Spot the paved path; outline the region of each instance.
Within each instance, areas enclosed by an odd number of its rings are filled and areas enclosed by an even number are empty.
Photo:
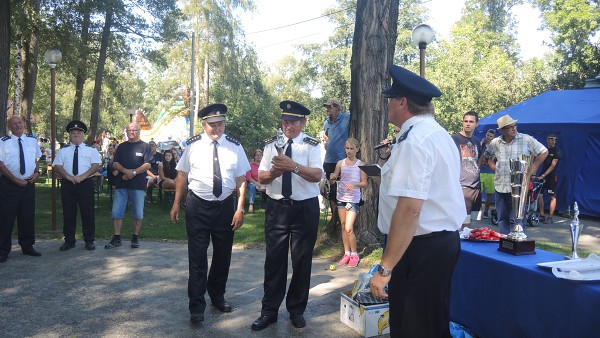
[[[249,325],[260,315],[263,275],[264,251],[251,249],[234,249],[226,298],[236,307],[232,313],[224,314],[209,306],[205,313],[206,321],[200,326],[192,326],[189,321],[187,291],[188,265],[186,244],[178,243],[141,241],[141,249],[130,249],[126,240],[123,247],[107,250],[103,248],[106,240],[97,241],[97,250],[92,252],[84,250],[82,242],[78,242],[76,248],[65,252],[57,250],[62,243],[58,240],[37,240],[36,247],[44,256],[37,258],[22,255],[19,246],[15,245],[7,263],[0,264],[0,337],[88,337],[111,336],[184,337],[200,336],[221,337],[284,337],[295,336],[318,337],[361,337],[339,321],[339,291],[349,290],[358,273],[367,269],[339,268],[335,271],[329,271],[330,261],[314,258],[309,303],[306,315],[308,326],[297,330],[291,325],[284,305],[280,310],[278,323],[260,332],[252,332]],[[558,242],[570,247],[568,227],[570,219],[557,217],[557,223],[550,225],[541,225],[536,228],[526,227],[525,231],[531,239]],[[596,221],[583,219],[584,228],[580,241],[581,247],[600,253],[600,224]],[[476,222],[477,226],[491,226],[490,221]]]

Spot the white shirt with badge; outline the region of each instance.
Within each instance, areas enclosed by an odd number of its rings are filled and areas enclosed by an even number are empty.
[[[227,137],[224,133],[218,140],[218,153],[223,187],[221,196],[217,199],[213,194],[213,140],[205,134],[202,134],[200,139],[192,143],[187,145],[177,165],[176,170],[188,173],[189,188],[194,194],[203,199],[211,201],[216,200],[224,200],[231,194],[236,187],[236,178],[245,175],[250,168],[249,162],[241,144],[237,144],[227,139]]]
[[[292,149],[292,159],[300,165],[312,168],[318,168],[323,170],[321,158],[321,148],[318,144],[314,145],[309,143],[304,140],[307,135],[302,132],[293,140]],[[291,199],[299,201],[319,196],[319,182],[310,182],[305,180],[298,175],[292,173],[292,192]],[[269,171],[271,167],[271,161],[273,157],[279,155],[273,141],[265,146],[262,160],[259,167],[259,171]],[[283,198],[282,191],[282,175],[273,180],[270,184],[266,185],[266,192],[269,197],[278,200]],[[286,144],[283,153],[288,145]],[[286,142],[289,140],[286,137]]]
[[[95,163],[100,164],[102,163],[99,152],[94,148],[83,143],[79,145],[78,154],[78,175],[85,173]],[[73,143],[60,149],[57,154],[55,159],[52,164],[52,166],[61,165],[67,174],[73,176],[73,160],[76,147]]]
[[[446,130],[439,125],[430,114],[422,116],[415,116],[405,121],[401,128],[399,142],[393,148],[389,159],[381,169],[381,181],[379,199],[379,206],[378,227],[384,234],[389,234],[393,214],[400,196],[423,200],[423,203],[415,236],[442,231],[456,231],[460,228],[466,216],[463,192],[459,182],[460,172],[460,159],[456,145]],[[412,126],[412,130],[405,134]]]
[[[14,135],[6,136],[0,139],[0,160],[15,177],[19,179],[28,179],[33,175],[36,169],[36,160],[41,157],[41,151],[38,146],[36,138],[30,135],[22,134],[20,138],[23,148],[25,167],[25,172],[22,176],[20,173],[20,161],[19,138]]]

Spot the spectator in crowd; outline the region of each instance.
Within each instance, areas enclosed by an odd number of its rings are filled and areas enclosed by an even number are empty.
[[[512,206],[511,194],[510,163],[510,158],[520,158],[521,155],[526,155],[535,156],[535,160],[531,164],[529,171],[526,175],[531,175],[537,172],[538,168],[548,155],[548,149],[530,135],[517,132],[517,120],[512,119],[509,115],[504,115],[497,120],[499,130],[501,131],[502,135],[492,140],[485,151],[484,156],[487,160],[490,167],[494,167],[493,159],[496,158],[495,166],[496,170],[494,184],[496,192],[495,196],[496,208],[498,215],[498,223],[499,229],[502,234],[508,234],[510,230]]]
[[[467,215],[463,223],[463,227],[470,227],[472,219],[476,219],[481,208],[481,190],[479,165],[482,154],[480,141],[473,133],[478,124],[478,114],[474,111],[470,111],[463,114],[463,127],[461,131],[451,136],[458,149],[461,162],[460,182],[462,187]]]
[[[483,155],[480,159],[480,171],[481,191],[485,191],[486,195],[483,217],[485,219],[489,219],[489,211],[495,190],[494,183],[495,164],[493,160],[492,161],[493,167],[489,165],[487,159]],[[495,137],[495,129],[489,129],[486,134],[485,138],[481,141],[481,154],[485,153],[485,151],[490,143]]]
[[[323,173],[322,179],[320,183],[320,193],[318,197],[320,210],[321,212],[325,211],[327,206],[325,204],[325,197],[328,198],[328,194],[325,189],[325,185],[329,186],[329,181],[325,177],[325,173]],[[322,130],[318,132],[318,137],[320,141],[321,153],[321,157],[323,163],[325,159],[326,149],[326,137],[325,132],[326,131]]]
[[[553,223],[553,217],[556,206],[556,190],[557,180],[556,169],[559,161],[563,159],[562,153],[560,149],[556,147],[556,142],[557,138],[555,134],[550,134],[547,136],[548,154],[543,163],[540,178],[545,180],[542,192],[547,194],[550,198],[550,202],[548,216],[545,216],[544,201],[543,193],[539,200],[539,210],[544,223],[545,224]]]
[[[67,124],[66,129],[70,136],[70,144],[59,151],[52,166],[61,177],[61,198],[63,210],[63,226],[64,242],[59,250],[64,251],[74,248],[76,241],[75,235],[77,226],[77,207],[81,212],[83,234],[85,245],[85,249],[89,251],[95,250],[95,225],[94,202],[94,192],[95,186],[92,175],[98,172],[101,162],[100,155],[96,149],[83,143],[84,135],[87,131],[87,126],[79,120],[73,120]]]
[[[154,141],[150,141],[149,144],[151,152],[153,157],[153,161],[150,168],[146,172],[147,176],[146,177],[146,198],[149,203],[153,202],[152,201],[152,196],[153,192],[154,184],[158,183],[160,179],[159,176],[159,171],[158,167],[160,163],[161,163],[163,159],[163,155],[157,151],[157,145]]]
[[[246,177],[247,185],[249,193],[249,205],[248,212],[254,212],[254,203],[257,192],[262,192],[264,190],[258,179],[258,168],[262,159],[263,155],[262,150],[258,149],[254,151],[253,159],[250,163],[250,170],[246,173]]]
[[[321,149],[317,140],[304,134],[303,130],[306,125],[306,116],[310,114],[309,110],[301,104],[293,101],[280,101],[282,128],[286,142],[284,154],[279,155],[274,142],[277,137],[265,146],[264,155],[259,167],[259,178],[261,183],[266,185],[267,200],[265,216],[265,233],[266,251],[264,285],[264,295],[262,301],[261,316],[252,323],[251,328],[256,331],[264,329],[277,321],[279,308],[285,296],[287,310],[294,328],[303,328],[306,324],[304,313],[308,302],[313,252],[316,239],[320,213],[318,204],[319,184],[322,174]],[[291,247],[292,277],[286,297],[286,281],[288,273],[288,253]]]
[[[392,87],[382,92],[388,99],[388,121],[401,128],[398,140],[391,151],[389,147],[381,148],[381,181],[379,199],[378,228],[389,236],[377,273],[371,278],[370,285],[373,295],[389,299],[389,324],[391,337],[450,337],[449,326],[449,306],[452,274],[460,251],[460,242],[458,231],[465,217],[464,199],[459,181],[460,173],[460,162],[456,146],[447,132],[434,120],[432,98],[441,96],[439,89],[423,78],[401,67],[391,66],[389,71],[393,81]],[[384,288],[389,283],[389,297]]]
[[[177,176],[176,163],[172,150],[166,150],[163,155],[163,160],[159,164],[159,175],[160,179],[159,183],[159,187],[163,189],[175,189],[176,185],[175,180]]]
[[[24,124],[20,117],[15,115],[7,120],[11,134],[1,138],[0,145],[0,263],[6,262],[12,247],[12,231],[16,219],[18,228],[18,242],[24,255],[37,257],[42,255],[33,246],[35,242],[35,183],[39,175],[37,160],[42,155],[34,136],[24,134]]]
[[[121,235],[122,222],[128,202],[131,202],[131,206],[133,213],[133,234],[131,240],[131,248],[139,248],[139,241],[138,237],[142,225],[144,206],[144,199],[146,187],[146,172],[150,167],[154,159],[148,144],[140,140],[140,126],[136,123],[130,123],[126,130],[128,140],[120,144],[117,148],[113,164],[113,168],[117,173],[114,180],[116,189],[112,209],[112,214],[114,229],[114,234],[111,240],[104,248],[107,249],[122,246]]]
[[[348,139],[350,115],[350,112],[342,112],[339,100],[335,98],[330,98],[323,106],[327,111],[327,118],[324,122],[323,129],[325,133],[326,152],[323,164],[323,168],[325,172],[326,179],[330,180],[330,175],[334,172],[337,162],[346,157],[344,143]],[[337,197],[336,185],[331,185],[329,194],[330,206],[332,215],[336,215],[336,195]]]
[[[333,185],[339,177],[337,192],[337,208],[339,215],[342,228],[341,232],[345,252],[338,264],[350,267],[356,267],[360,260],[357,250],[357,243],[356,236],[353,230],[354,223],[359,210],[359,204],[362,198],[361,189],[367,187],[367,174],[358,167],[364,163],[355,157],[360,150],[360,146],[358,140],[350,138],[346,141],[345,148],[347,157],[337,163],[335,171],[331,174],[330,179]]]
[[[186,226],[188,237],[188,249],[189,271],[188,289],[190,320],[193,323],[203,322],[206,303],[204,296],[207,291],[214,307],[223,312],[232,312],[232,307],[224,298],[230,266],[234,232],[242,226],[244,219],[244,208],[246,185],[245,174],[250,168],[246,155],[240,142],[225,134],[227,105],[222,104],[212,104],[198,111],[205,133],[191,138],[177,166],[176,190],[170,217],[174,224],[179,219],[180,203],[188,187],[189,191],[186,203]],[[212,263],[208,274],[207,250],[211,239],[213,247]],[[232,192],[237,189],[237,204],[234,210],[234,200]]]

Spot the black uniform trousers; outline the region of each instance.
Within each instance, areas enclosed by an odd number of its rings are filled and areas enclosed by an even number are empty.
[[[291,244],[292,277],[286,297],[286,308],[291,315],[303,314],[307,305],[309,293],[313,251],[317,236],[319,217],[319,200],[316,197],[301,201],[291,201],[286,204],[268,197],[266,207],[265,232],[266,250],[264,286],[264,296],[262,300],[262,315],[276,316],[286,293],[286,286],[288,270],[288,254]]]
[[[415,236],[398,264],[394,267],[389,284],[389,302],[390,314],[389,321],[391,337],[421,337],[426,338],[451,337],[449,330],[449,311],[452,274],[460,252],[460,241],[458,232],[443,231],[421,236]]]
[[[8,179],[3,176],[0,179],[0,255],[4,256],[10,253],[12,246],[12,241],[11,237],[15,221],[17,221],[18,231],[18,242],[23,251],[27,251],[31,250],[35,240],[34,220],[35,212],[35,184],[29,183],[23,187],[18,186]]]
[[[189,308],[190,313],[203,313],[206,307],[204,295],[207,291],[209,296],[213,302],[219,302],[223,300],[226,289],[226,284],[229,272],[234,234],[231,225],[234,213],[234,201],[231,195],[222,201],[208,201],[201,199],[190,191],[186,204],[186,226],[188,238],[189,275],[188,286]],[[207,277],[208,264],[207,257],[208,246],[212,239],[213,252],[210,270]]]
[[[81,214],[83,238],[86,243],[94,241],[95,237],[94,193],[95,186],[92,178],[88,178],[78,184],[74,184],[67,180],[62,180],[61,185],[61,198],[63,210],[63,233],[65,238],[65,242],[72,243],[76,242],[75,236],[77,224],[77,206]]]

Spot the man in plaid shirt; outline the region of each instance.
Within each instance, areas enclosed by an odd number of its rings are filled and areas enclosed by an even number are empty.
[[[509,160],[512,158],[520,158],[521,154],[530,155],[535,155],[536,157],[527,174],[531,176],[536,173],[538,169],[548,154],[548,149],[534,138],[529,135],[517,132],[517,120],[513,120],[509,115],[505,115],[497,120],[498,128],[502,135],[492,140],[486,150],[484,156],[487,160],[491,168],[495,170],[495,177],[494,182],[496,193],[495,199],[498,216],[498,223],[499,229],[502,234],[508,234],[510,231],[510,216],[512,210],[510,172],[510,165]],[[496,164],[492,159],[497,158]]]

